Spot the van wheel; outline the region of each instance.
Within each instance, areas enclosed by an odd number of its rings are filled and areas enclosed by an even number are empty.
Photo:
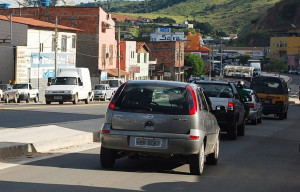
[[[17,102],[18,103],[20,103],[20,99],[18,97]]]
[[[89,94],[86,100],[85,99],[85,104],[89,104],[90,100],[90,96]]]
[[[110,149],[109,149],[102,147],[101,146],[100,157],[100,162],[102,167],[105,168],[113,168],[115,163],[116,157],[116,152]]]
[[[51,101],[46,101],[47,106],[48,105],[51,104]]]
[[[37,94],[35,98],[34,97],[34,101],[36,104],[39,100],[39,98]]]
[[[232,140],[236,140],[237,136],[237,122],[235,119],[234,122],[228,129],[228,132],[227,133],[230,139]]]
[[[194,175],[201,175],[203,174],[205,158],[204,149],[204,144],[203,141],[200,147],[200,150],[198,154],[194,154],[190,156],[189,161],[190,173]]]
[[[74,105],[78,103],[78,95],[76,93],[75,96],[73,103]]]
[[[208,155],[206,159],[206,163],[212,165],[216,165],[218,160],[219,154],[219,147],[220,139],[219,135],[218,135],[215,146],[214,151],[214,152]]]

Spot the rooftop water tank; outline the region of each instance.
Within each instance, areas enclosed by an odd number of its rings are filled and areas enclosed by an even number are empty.
[[[48,7],[49,7],[50,3],[50,0],[40,0],[41,6]]]
[[[1,4],[0,5],[0,9],[8,9],[10,5],[11,4],[5,3]]]

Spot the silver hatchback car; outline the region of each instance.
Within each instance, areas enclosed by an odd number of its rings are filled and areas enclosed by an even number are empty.
[[[128,81],[120,86],[113,98],[110,102],[106,114],[105,121],[101,129],[101,144],[100,161],[103,168],[113,168],[116,159],[126,156],[144,156],[167,157],[171,158],[175,157],[179,157],[189,163],[191,174],[202,175],[205,161],[210,164],[217,164],[219,153],[219,136],[220,128],[212,112],[210,100],[198,85],[179,82],[167,81]]]

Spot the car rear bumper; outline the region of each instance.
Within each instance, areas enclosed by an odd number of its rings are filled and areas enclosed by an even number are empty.
[[[176,134],[158,133],[154,133],[142,132],[137,135],[134,131],[131,135],[129,131],[112,131],[108,134],[109,133],[101,133],[101,144],[103,147],[117,150],[122,151],[127,151],[145,153],[149,154],[164,155],[186,155],[195,154],[199,153],[200,147],[201,142],[202,144],[202,139],[193,140],[189,139],[189,135]],[[162,147],[140,147],[135,146],[135,137],[142,137],[162,139]],[[204,137],[199,137],[202,138]]]
[[[74,101],[75,97],[75,95],[67,94],[47,94],[45,95],[46,101],[53,102],[67,102]]]
[[[265,115],[272,114],[282,113],[285,112],[284,109],[284,105],[276,104],[269,104],[263,103],[263,109],[262,113]]]
[[[97,95],[99,94],[95,95],[94,94],[94,98],[95,100],[104,99],[104,94],[102,95]]]
[[[220,113],[215,113],[215,116],[217,120],[218,124],[221,129],[221,131],[227,131],[229,126],[230,127],[231,127],[233,123],[234,119],[234,113],[224,113],[226,112],[222,113],[222,112]]]

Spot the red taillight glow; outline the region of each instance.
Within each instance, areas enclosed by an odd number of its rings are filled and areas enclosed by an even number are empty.
[[[110,132],[110,130],[102,130],[102,133],[105,134],[109,134]]]
[[[123,89],[126,84],[127,86],[127,82],[126,82],[122,84],[118,89],[111,100],[108,107],[109,109],[114,110],[115,109],[115,105],[116,101],[118,98],[118,97]]]
[[[188,137],[192,140],[195,140],[201,138],[199,136],[195,136],[191,135]]]
[[[197,103],[196,96],[194,91],[191,87],[187,85],[186,88],[188,90],[189,90],[192,96],[192,102],[190,104],[189,114],[192,115],[194,115],[197,111]]]
[[[112,100],[109,105],[109,109],[114,110],[115,106],[112,102]]]
[[[232,111],[230,112],[234,111],[234,104],[232,102],[228,102],[228,111]]]
[[[249,108],[254,108],[254,103],[250,103],[248,104]]]

